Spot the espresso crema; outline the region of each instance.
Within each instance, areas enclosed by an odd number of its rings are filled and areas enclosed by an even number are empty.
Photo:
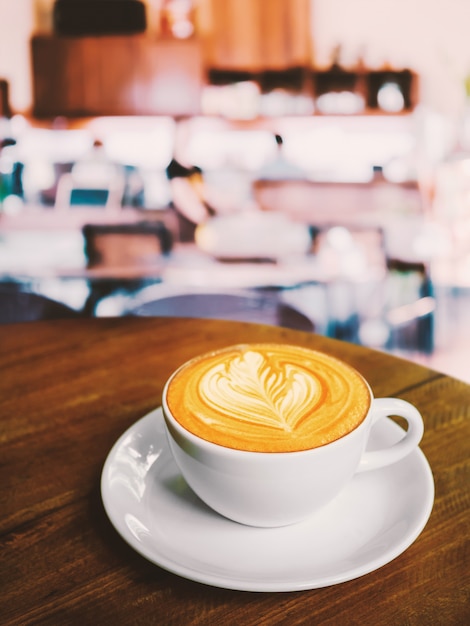
[[[371,402],[369,386],[358,372],[343,362],[323,353],[292,345],[274,344],[247,344],[233,346],[196,357],[181,367],[170,380],[167,392],[167,404],[174,417],[184,428],[204,439],[224,446],[241,450],[265,452],[282,452],[303,450],[321,446],[339,439],[356,428],[366,418]]]

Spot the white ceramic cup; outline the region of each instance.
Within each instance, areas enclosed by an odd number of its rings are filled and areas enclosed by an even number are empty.
[[[264,527],[276,527],[296,523],[306,518],[335,498],[357,472],[374,470],[399,461],[417,447],[422,437],[424,428],[422,418],[418,410],[408,402],[395,398],[373,399],[371,390],[371,404],[368,414],[361,424],[348,434],[323,446],[301,451],[268,453],[237,450],[209,442],[189,432],[175,418],[169,409],[167,401],[167,392],[171,377],[163,391],[162,407],[169,444],[172,454],[184,478],[193,491],[211,508],[227,518],[246,525]],[[393,445],[380,450],[365,451],[370,430],[374,422],[388,416],[401,416],[408,422],[408,428],[402,439]]]

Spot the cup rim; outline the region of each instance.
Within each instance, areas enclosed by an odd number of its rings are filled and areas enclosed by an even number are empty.
[[[355,370],[363,380],[369,392],[370,400],[369,408],[366,414],[360,423],[349,432],[334,440],[321,445],[301,450],[283,451],[262,451],[246,450],[234,448],[210,441],[199,436],[184,427],[175,417],[169,407],[167,401],[167,394],[168,388],[172,380],[181,368],[188,364],[193,359],[189,359],[174,371],[166,381],[162,394],[162,410],[165,423],[167,427],[168,434],[174,439],[171,428],[192,445],[213,454],[218,454],[224,456],[228,455],[232,457],[239,456],[254,458],[273,458],[303,456],[310,454],[317,453],[322,450],[329,450],[346,445],[346,440],[349,440],[350,436],[367,428],[371,418],[373,406],[373,402],[375,398],[371,387],[367,380],[356,370]]]

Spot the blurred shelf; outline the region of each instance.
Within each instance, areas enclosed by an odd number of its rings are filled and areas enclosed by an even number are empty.
[[[370,69],[362,67],[347,69],[334,65],[328,69],[314,68],[307,58],[293,58],[289,66],[271,67],[268,59],[264,68],[260,59],[249,69],[217,65],[208,57],[207,42],[204,38],[192,37],[187,39],[153,38],[144,34],[131,35],[61,36],[37,34],[31,38],[33,98],[33,116],[39,119],[56,117],[81,118],[97,116],[147,115],[190,116],[199,115],[204,112],[203,97],[205,88],[229,88],[245,83],[253,83],[253,94],[247,98],[259,98],[282,92],[293,99],[297,97],[310,102],[309,112],[316,114],[332,113],[350,115],[398,115],[411,112],[418,103],[418,76],[409,69],[396,70],[392,68]],[[234,93],[228,97],[236,103],[240,96]],[[321,98],[330,98],[330,104],[322,105]],[[384,88],[391,92],[381,99]],[[257,106],[249,101],[248,107]]]

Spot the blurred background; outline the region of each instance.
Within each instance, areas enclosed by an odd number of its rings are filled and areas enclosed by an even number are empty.
[[[74,315],[207,315],[261,320],[302,328],[301,317],[316,332],[373,347],[424,363],[470,382],[470,155],[470,2],[464,0],[51,0],[0,0],[0,308],[0,322],[34,318],[33,296],[41,296]],[[27,295],[22,311],[11,303]],[[295,316],[280,316],[280,306]]]

